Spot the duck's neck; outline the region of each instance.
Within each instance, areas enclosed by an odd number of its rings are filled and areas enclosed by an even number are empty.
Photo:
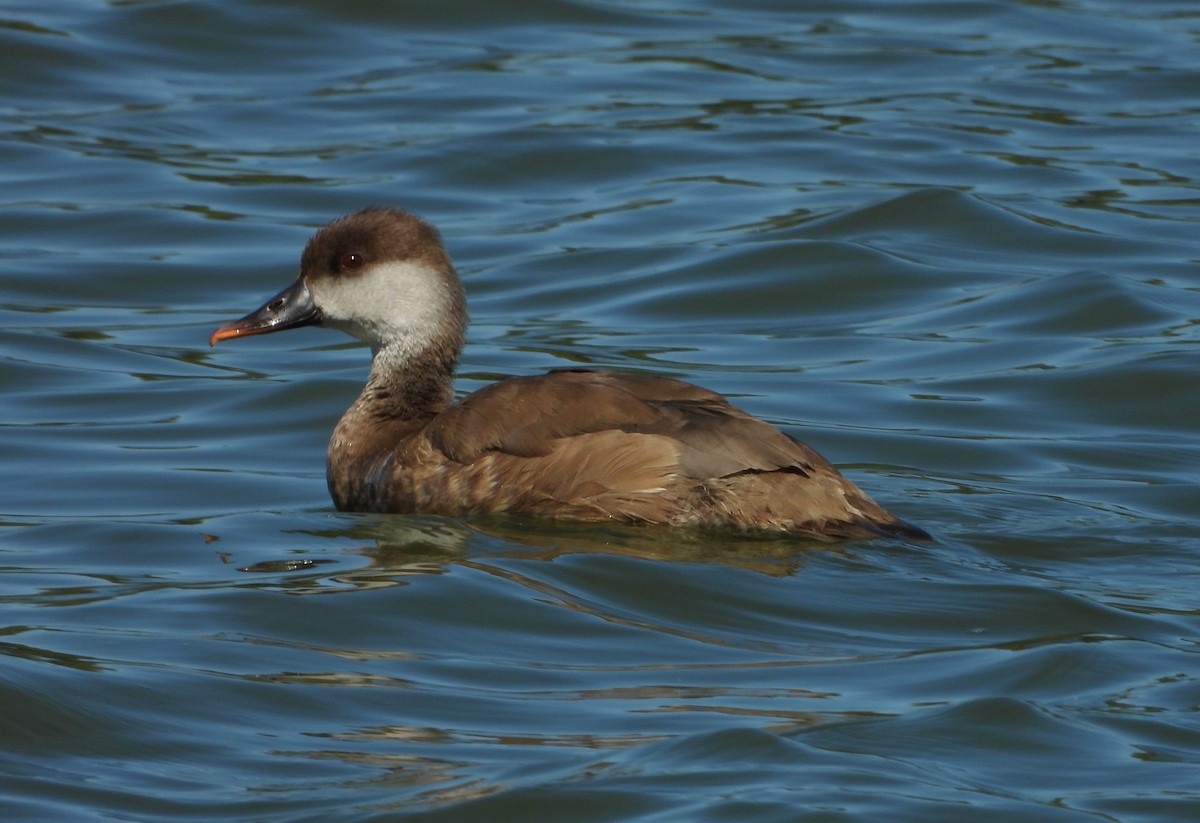
[[[453,378],[458,356],[458,347],[431,346],[414,355],[397,346],[387,346],[374,351],[371,369],[366,385],[347,413],[355,412],[378,425],[399,422],[422,424],[446,409],[453,402]]]
[[[327,478],[335,505],[341,510],[387,510],[374,497],[383,490],[378,488],[392,461],[401,457],[404,444],[425,425],[453,403],[453,377],[461,342],[449,340],[428,347],[415,354],[398,345],[385,346],[375,351],[368,380],[360,395],[341,418],[335,428],[328,447]]]

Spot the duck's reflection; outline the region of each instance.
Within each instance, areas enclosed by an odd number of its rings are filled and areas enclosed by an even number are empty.
[[[601,526],[506,516],[466,520],[421,515],[409,516],[363,515],[360,521],[329,529],[299,530],[298,534],[355,544],[340,550],[341,554],[365,558],[365,564],[348,572],[329,567],[342,565],[324,552],[317,558],[297,557],[268,559],[238,568],[241,572],[274,575],[273,583],[293,593],[323,593],[402,584],[407,576],[441,574],[453,565],[490,566],[489,560],[514,559],[549,561],[568,555],[605,555],[671,563],[716,564],[777,577],[796,574],[813,551],[844,553],[849,545],[774,536],[730,534],[618,524]]]

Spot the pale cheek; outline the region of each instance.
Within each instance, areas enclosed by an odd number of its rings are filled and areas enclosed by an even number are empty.
[[[326,318],[326,325],[340,329],[355,337],[374,344],[403,343],[408,347],[418,348],[435,336],[444,318],[446,300],[436,276],[424,267],[411,264],[395,263],[377,267],[357,277],[311,283],[310,290]]]

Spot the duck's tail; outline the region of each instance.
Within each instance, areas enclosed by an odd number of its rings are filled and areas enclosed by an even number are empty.
[[[923,542],[934,542],[933,536],[924,529],[900,519],[889,515],[889,519],[885,520],[866,521],[861,524],[869,531],[878,536]]]

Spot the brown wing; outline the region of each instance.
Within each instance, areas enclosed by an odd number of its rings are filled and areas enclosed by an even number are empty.
[[[585,520],[618,520],[792,532],[820,537],[858,537],[886,533],[918,538],[928,536],[886,512],[812,450],[728,403],[720,394],[667,378],[584,371],[559,371],[540,376],[510,379],[484,389],[439,415],[403,447],[405,453],[391,462],[393,476],[385,510],[447,513],[520,512]]]
[[[538,376],[509,379],[485,388],[439,416],[426,431],[432,445],[456,462],[469,463],[490,452],[528,458],[543,457],[567,445],[562,441],[606,431],[670,438],[677,456],[676,473],[698,479],[726,477],[740,472],[789,470],[805,475],[816,465],[828,465],[816,453],[729,403],[721,395],[691,384],[663,377],[578,370],[561,370]],[[643,439],[629,438],[631,448]],[[620,441],[607,438],[610,446]]]

